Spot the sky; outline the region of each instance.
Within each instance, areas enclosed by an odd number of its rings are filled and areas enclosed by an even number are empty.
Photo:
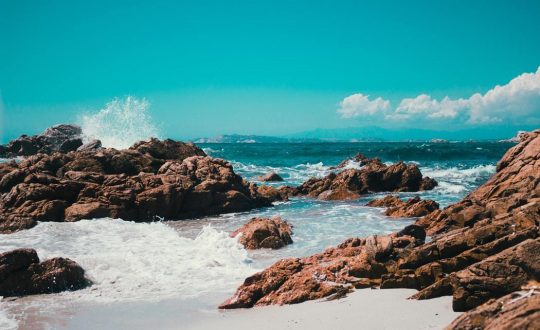
[[[24,133],[35,134],[56,123],[78,122],[87,115],[132,96],[148,105],[147,114],[156,124],[163,137],[190,138],[234,133],[245,134],[280,135],[321,128],[357,127],[375,125],[391,128],[426,128],[440,130],[510,126],[518,128],[540,126],[540,1],[296,1],[159,1],[78,1],[34,1],[0,0],[0,139],[6,140]]]

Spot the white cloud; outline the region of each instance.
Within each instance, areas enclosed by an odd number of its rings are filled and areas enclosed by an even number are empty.
[[[379,97],[371,101],[368,95],[359,93],[348,96],[340,102],[340,109],[338,109],[338,113],[340,113],[343,118],[351,118],[361,116],[373,116],[386,113],[390,108],[390,102],[386,100]]]
[[[361,115],[368,116],[375,116],[382,113],[385,119],[399,121],[416,121],[420,119],[442,122],[447,121],[456,121],[475,125],[504,122],[521,123],[540,123],[540,66],[535,73],[524,73],[511,80],[508,84],[496,86],[484,94],[477,93],[467,98],[452,99],[447,96],[440,100],[434,99],[429,95],[422,94],[415,97],[402,99],[397,107],[393,109],[390,108],[390,102],[379,97],[371,102],[362,94],[355,94],[346,98],[340,103],[341,107],[338,111],[345,119]]]

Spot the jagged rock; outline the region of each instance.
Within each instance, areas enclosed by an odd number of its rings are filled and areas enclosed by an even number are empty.
[[[378,159],[361,159],[362,168],[358,169],[347,169],[337,173],[332,172],[323,178],[312,178],[296,188],[292,194],[295,195],[304,195],[325,200],[334,200],[355,199],[362,195],[372,192],[395,191],[395,192],[406,191],[417,191],[427,189],[432,189],[437,183],[432,179],[427,177],[423,177],[416,165],[401,162],[388,166],[384,164]]]
[[[447,295],[453,295],[453,308],[457,311],[465,311],[480,306],[493,298],[497,298],[518,290],[524,285],[540,278],[540,240],[539,236],[540,212],[540,131],[535,131],[524,137],[522,142],[509,150],[499,163],[497,173],[488,181],[459,202],[442,210],[436,210],[400,231],[389,235],[350,239],[334,248],[328,249],[322,253],[299,259],[285,259],[250,277],[239,287],[233,297],[222,304],[220,308],[237,308],[258,305],[298,303],[307,300],[342,295],[354,288],[376,286],[383,288],[412,288],[420,290],[413,298],[425,299]],[[334,174],[325,180],[312,180],[308,186],[317,194],[326,191],[339,174]],[[474,320],[464,317],[465,322],[484,322],[483,317],[497,317],[501,311],[489,312],[479,315],[473,312],[469,314]],[[516,320],[517,324],[534,324],[528,314],[514,314],[511,310],[508,319]],[[400,205],[404,202],[392,196],[372,203],[377,206]],[[435,234],[429,242],[425,242],[426,228],[430,234]],[[532,307],[524,313],[537,313]],[[501,321],[507,317],[502,313]],[[496,323],[491,323],[490,327],[496,327]]]
[[[81,137],[82,131],[80,127],[73,125],[60,124],[49,128],[39,135],[31,136],[23,135],[0,148],[0,157],[6,158],[10,158],[18,156],[28,156],[40,153],[49,153],[57,151],[67,153],[65,152],[73,151],[80,147],[82,143]]]
[[[78,147],[77,151],[85,151],[98,150],[102,149],[102,143],[100,140],[94,139]]]
[[[266,197],[260,193],[257,186],[244,180],[234,172],[232,166],[226,161],[205,156],[204,152],[194,145],[170,140],[161,141],[154,139],[138,143],[126,150],[105,149],[76,151],[67,153],[39,154],[27,158],[19,163],[0,163],[0,232],[6,233],[35,226],[36,221],[72,221],[102,217],[120,218],[135,221],[152,221],[158,219],[181,219],[219,213],[244,211],[257,207],[270,206],[275,197],[269,193]]]
[[[278,249],[293,243],[291,238],[292,232],[292,227],[285,221],[278,217],[271,218],[253,218],[247,223],[232,233],[231,236],[235,237],[241,234],[239,241],[246,249],[256,249],[265,248]]]
[[[439,204],[432,200],[422,200],[417,196],[405,202],[401,200],[398,196],[392,195],[388,195],[383,198],[370,201],[366,206],[375,207],[386,207],[385,215],[393,217],[418,217],[425,216],[439,209]]]
[[[470,330],[483,329],[487,330],[514,329],[540,329],[540,293],[538,285],[534,288],[527,288],[528,291],[517,291],[498,299],[493,299],[482,305],[461,315],[448,326],[445,330]]]
[[[276,182],[283,181],[283,179],[281,176],[274,172],[268,172],[267,174],[257,177],[256,180],[266,182]]]
[[[84,270],[75,262],[69,259],[63,258],[54,258],[40,263],[36,251],[32,249],[19,249],[0,254],[0,296],[6,297],[61,292],[61,291],[82,289],[91,283],[84,277]]]
[[[453,229],[472,225],[481,220],[488,218],[496,218],[502,216],[515,216],[519,218],[519,222],[536,223],[540,217],[537,208],[540,197],[540,129],[527,134],[522,134],[522,142],[511,148],[498,163],[496,173],[484,184],[464,198],[461,202],[452,205],[439,212],[435,212],[417,222],[427,228],[428,233],[433,234],[443,233]]]

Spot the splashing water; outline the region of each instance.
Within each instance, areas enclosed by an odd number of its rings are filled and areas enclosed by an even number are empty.
[[[99,139],[104,147],[110,147],[118,149],[126,149],[138,141],[147,140],[152,137],[158,137],[158,131],[156,127],[153,123],[148,111],[150,104],[146,99],[140,99],[130,96],[123,99],[115,99],[105,105],[106,106],[97,113],[83,116],[81,125],[85,141],[89,141],[93,139]]]

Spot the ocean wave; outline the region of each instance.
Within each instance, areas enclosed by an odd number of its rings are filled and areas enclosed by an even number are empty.
[[[18,324],[17,320],[13,318],[8,315],[8,311],[5,308],[2,302],[1,303],[2,299],[0,296],[0,329],[9,330],[13,330],[18,329]]]
[[[177,231],[163,223],[138,223],[109,219],[82,220],[75,223],[40,223],[35,228],[9,235],[3,235],[0,245],[0,252],[27,246],[35,248],[41,260],[62,256],[77,261],[85,270],[87,275],[94,284],[87,289],[59,294],[84,300],[103,302],[149,300],[159,300],[172,297],[193,298],[206,293],[227,292],[238,285],[244,278],[255,272],[245,249],[225,232],[216,230],[206,225],[195,239],[181,237]]]
[[[256,178],[261,175],[271,172],[275,172],[284,178],[286,184],[300,184],[313,177],[321,178],[328,174],[332,171],[331,167],[325,165],[321,162],[312,164],[309,163],[296,165],[291,167],[279,167],[250,164],[244,164],[240,162],[231,162],[236,172],[241,175],[253,181],[257,182]]]
[[[95,139],[99,139],[104,147],[110,147],[118,149],[126,149],[136,142],[159,136],[157,127],[153,123],[148,111],[150,104],[146,99],[140,99],[130,96],[123,99],[115,99],[105,105],[106,106],[97,113],[83,115],[80,120],[80,125],[82,129],[85,142]]]
[[[438,185],[433,192],[445,195],[462,197],[467,193],[471,191],[480,184],[488,179],[496,170],[496,165],[477,165],[469,168],[460,168],[456,167],[444,168],[439,167],[431,168],[427,167],[421,169],[422,174],[437,180]]]

